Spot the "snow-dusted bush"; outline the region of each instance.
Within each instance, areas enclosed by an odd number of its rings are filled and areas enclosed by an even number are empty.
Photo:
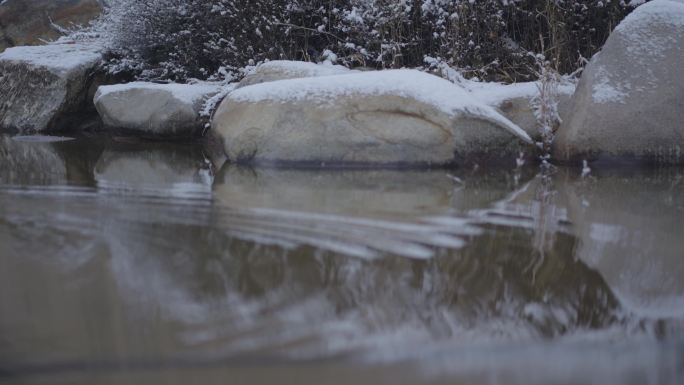
[[[112,68],[133,70],[142,78],[175,79],[221,77],[237,74],[246,65],[269,59],[285,59],[319,61],[337,61],[348,66],[366,66],[379,68],[420,67],[427,56],[461,70],[468,76],[502,81],[525,80],[534,78],[535,53],[543,53],[559,71],[572,72],[583,57],[590,57],[602,44],[611,30],[631,8],[619,0],[109,0],[105,17],[100,27],[109,39],[118,56],[112,60]]]
[[[281,35],[276,30],[285,9],[285,1],[259,0],[110,0],[101,27],[111,46],[118,55],[112,62],[114,69],[138,71],[141,78],[184,80],[191,77],[204,79],[222,74],[226,76],[232,71],[245,66],[252,60],[260,60],[280,56],[283,52]]]

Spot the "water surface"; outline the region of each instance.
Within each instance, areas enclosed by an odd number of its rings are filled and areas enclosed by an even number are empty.
[[[364,383],[537,384],[677,384],[684,376],[684,170],[678,168],[597,170],[583,179],[579,170],[563,169],[542,177],[536,168],[429,170],[354,170],[256,169],[217,164],[200,144],[149,143],[109,138],[32,138],[0,136],[0,382],[27,384],[263,383],[322,384]]]

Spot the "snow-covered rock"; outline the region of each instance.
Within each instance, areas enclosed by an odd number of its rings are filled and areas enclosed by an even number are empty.
[[[186,137],[200,134],[204,128],[200,115],[203,102],[220,91],[220,86],[210,83],[188,84],[160,84],[140,82],[99,87],[94,99],[95,106],[105,125],[109,127],[137,133],[147,136],[163,136]]]
[[[74,116],[88,107],[90,101],[87,96],[94,72],[102,59],[102,48],[96,44],[74,43],[62,43],[42,46],[20,47],[10,48],[0,55],[0,120],[0,129],[8,129],[24,131],[36,131],[59,130],[68,128]]]
[[[277,60],[264,63],[258,66],[239,83],[238,88],[261,83],[282,80],[299,78],[314,77],[337,75],[353,73],[358,71],[352,71],[343,66],[327,64],[317,64],[309,62]]]
[[[469,82],[467,87],[477,99],[497,109],[501,114],[520,127],[529,135],[534,138],[539,137],[538,124],[531,102],[534,97],[538,95],[538,82],[528,82],[511,84],[507,85],[496,83],[483,83]],[[569,113],[570,101],[577,85],[568,81],[559,85],[558,90],[558,112],[561,118],[566,117]]]
[[[444,164],[489,158],[502,158],[517,155],[520,144],[532,141],[524,131],[490,107],[478,101],[466,90],[438,77],[414,70],[389,70],[343,75],[278,81],[241,88],[228,95],[214,115],[213,128],[224,139],[227,156],[233,161],[260,162],[274,162],[408,164]]]
[[[595,56],[585,70],[572,101],[572,108],[556,139],[555,157],[564,161],[632,159],[658,163],[684,163],[684,79],[681,75],[684,64],[684,3],[665,0],[655,0],[637,8],[614,31],[599,54]]]

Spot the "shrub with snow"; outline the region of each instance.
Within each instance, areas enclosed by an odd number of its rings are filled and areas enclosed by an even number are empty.
[[[190,77],[203,79],[236,75],[245,66],[269,59],[281,59],[337,62],[351,67],[362,66],[381,68],[420,67],[428,55],[463,71],[467,76],[500,81],[530,80],[534,77],[535,59],[529,52],[543,53],[560,72],[572,72],[583,57],[589,57],[599,49],[611,30],[632,8],[620,0],[296,0],[109,0],[105,17],[99,27],[117,53],[111,68],[137,71],[138,78],[183,80]]]

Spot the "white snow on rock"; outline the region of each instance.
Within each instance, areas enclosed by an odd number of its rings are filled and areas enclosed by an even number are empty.
[[[504,117],[494,109],[479,100],[466,90],[444,79],[416,70],[385,70],[343,75],[314,78],[292,79],[255,85],[238,89],[229,95],[233,101],[258,103],[263,101],[296,102],[303,102],[321,105],[336,103],[336,99],[342,96],[359,95],[373,96],[390,95],[415,99],[427,104],[455,118],[468,114],[502,126],[527,143],[533,142],[527,133]]]
[[[281,80],[314,77],[319,77],[355,73],[359,71],[353,71],[343,66],[327,63],[319,64],[308,62],[278,60],[264,63],[257,66],[240,82],[238,88],[256,84]]]
[[[74,43],[62,43],[58,44],[51,44],[40,46],[26,46],[12,47],[5,50],[0,56],[0,60],[10,62],[22,63],[29,65],[44,67],[54,72],[65,73],[82,67],[95,64],[102,59],[102,47],[94,44]]]
[[[662,55],[662,52],[667,46],[677,42],[677,36],[655,36],[647,33],[643,27],[656,23],[673,27],[684,27],[684,0],[660,0],[647,3],[638,7],[638,11],[629,15],[615,28],[614,32],[618,32],[624,35],[631,43],[629,49],[630,53],[637,55]]]
[[[606,103],[610,102],[623,103],[628,95],[631,87],[630,83],[626,81],[619,81],[611,83],[609,75],[603,66],[598,66],[596,73],[596,82],[593,87],[593,100],[598,103]]]
[[[681,37],[666,33],[653,33],[652,26],[657,25],[661,28],[684,28],[684,0],[659,0],[640,5],[637,10],[629,15],[615,28],[613,35],[621,39],[634,65],[643,65],[643,72],[637,74],[618,74],[609,72],[602,66],[598,67],[593,88],[593,100],[598,103],[606,103],[610,102],[623,103],[631,91],[640,91],[646,88],[655,88],[658,84],[658,74],[649,67],[654,60],[666,60],[666,52],[677,45]],[[638,77],[639,89],[633,89],[631,80],[634,76]]]
[[[499,107],[504,101],[522,98],[530,100],[538,94],[538,82],[525,82],[510,84],[475,82],[468,82],[465,87],[479,100],[490,106]],[[576,86],[573,82],[567,81],[560,84],[558,90],[560,95],[571,95],[574,93]]]
[[[277,71],[282,73],[295,75],[309,77],[328,76],[348,73],[353,72],[344,66],[334,65],[328,63],[318,64],[309,62],[277,60],[275,61],[270,61],[258,66],[258,71]]]
[[[123,93],[134,90],[140,90],[161,91],[170,93],[176,99],[185,103],[194,103],[202,100],[208,94],[218,93],[222,85],[215,83],[204,82],[193,84],[177,84],[173,83],[167,84],[163,84],[144,82],[133,82],[129,83],[104,86],[99,87],[95,99],[96,103],[99,98],[109,96],[115,93]]]

